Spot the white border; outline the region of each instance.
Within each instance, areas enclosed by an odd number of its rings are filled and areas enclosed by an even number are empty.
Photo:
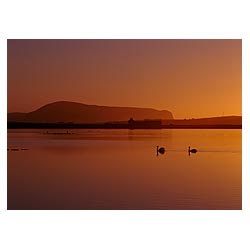
[[[3,199],[0,199],[0,209],[2,210],[7,208],[6,204],[7,194],[7,183],[6,179],[7,173],[7,155],[6,151],[7,145],[7,118],[6,114],[7,110],[7,59],[7,41],[3,39],[0,39],[0,62],[1,68],[0,66],[1,71],[0,78],[0,102],[1,100],[0,107],[1,112],[0,115],[0,160],[1,163],[0,168],[0,195]]]
[[[250,249],[250,243],[248,239],[250,225],[250,208],[249,159],[250,137],[249,132],[250,122],[249,111],[250,55],[249,16],[246,1],[199,1],[195,0],[187,1],[141,1],[135,0],[119,1],[115,0],[101,1],[94,0],[90,1],[44,1],[40,2],[28,0],[20,1],[1,1],[0,10],[0,135],[0,157],[1,161],[0,172],[0,232],[1,238],[0,249],[127,249]],[[6,100],[6,71],[7,67],[6,54],[7,38],[117,38],[178,38],[182,39],[199,38],[232,38],[243,39],[243,211],[108,211],[6,211],[6,194],[7,188],[6,175],[7,171],[6,158]]]

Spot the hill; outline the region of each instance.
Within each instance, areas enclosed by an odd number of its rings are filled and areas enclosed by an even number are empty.
[[[166,110],[157,110],[150,108],[121,107],[100,106],[83,104],[74,102],[60,101],[61,102],[56,102],[45,105],[38,109],[32,112],[26,113],[8,113],[8,122],[18,122],[41,123],[58,123],[62,122],[67,123],[99,123],[111,121],[127,121],[131,117],[137,120],[150,119],[165,119],[172,120],[173,116],[171,112]]]
[[[164,120],[162,121],[162,125],[241,125],[242,123],[242,116],[224,116],[220,117],[214,117],[206,118],[188,119],[182,119],[168,120]]]

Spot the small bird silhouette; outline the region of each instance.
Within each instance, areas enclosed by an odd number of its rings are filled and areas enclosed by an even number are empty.
[[[198,150],[194,148],[192,149],[191,150],[189,145],[188,152],[190,156],[190,153],[197,153]]]
[[[158,145],[157,147],[157,155],[158,157],[158,153],[163,154],[164,154],[166,150],[165,149],[164,147],[160,147],[160,149]]]

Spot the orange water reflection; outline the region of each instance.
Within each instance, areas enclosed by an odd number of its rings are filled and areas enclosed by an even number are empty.
[[[103,130],[74,130],[72,135],[50,135],[41,130],[8,130],[8,148],[28,148],[28,151],[8,151],[8,209],[242,209],[242,179],[241,156],[241,130]],[[167,147],[166,153],[156,157],[156,145]],[[187,149],[189,145],[198,148],[198,153],[188,156]]]

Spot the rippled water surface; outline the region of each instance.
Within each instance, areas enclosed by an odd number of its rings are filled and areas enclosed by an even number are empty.
[[[242,209],[242,173],[241,130],[177,130],[78,130],[24,130],[8,130],[8,209]],[[166,153],[157,155],[156,146],[166,147]],[[196,154],[187,154],[188,145],[199,150]]]

